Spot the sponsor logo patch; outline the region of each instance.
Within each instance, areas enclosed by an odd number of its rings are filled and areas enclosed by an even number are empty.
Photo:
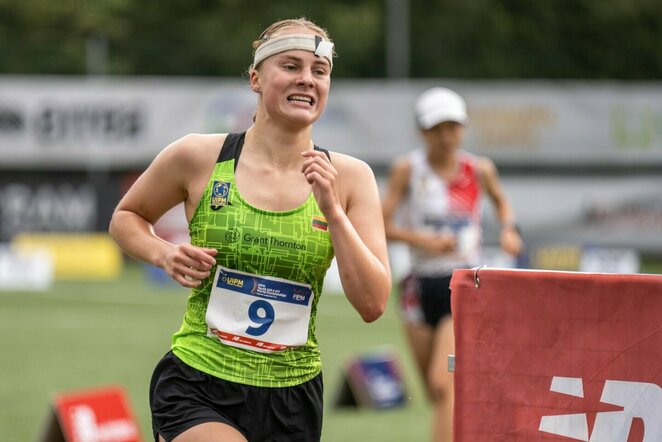
[[[222,181],[214,181],[210,199],[210,206],[213,210],[217,210],[229,204],[229,196],[231,183]]]

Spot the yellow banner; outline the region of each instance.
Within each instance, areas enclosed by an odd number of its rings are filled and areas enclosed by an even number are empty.
[[[52,255],[54,266],[54,274],[56,279],[113,279],[120,276],[123,265],[123,259],[122,252],[109,235],[101,233],[23,233],[15,236],[12,241],[12,245],[20,251],[46,250]]]

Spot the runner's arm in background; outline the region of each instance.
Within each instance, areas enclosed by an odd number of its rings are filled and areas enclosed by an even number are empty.
[[[500,243],[503,250],[512,255],[517,255],[521,253],[523,249],[523,243],[517,226],[514,212],[503,190],[497,169],[493,161],[486,157],[479,157],[479,167],[482,184],[495,209],[497,218],[501,224]]]

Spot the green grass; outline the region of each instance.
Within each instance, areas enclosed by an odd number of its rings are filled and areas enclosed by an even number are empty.
[[[171,284],[159,285],[145,281],[141,267],[130,265],[122,280],[110,282],[58,282],[47,292],[0,292],[0,353],[1,357],[0,396],[2,407],[0,414],[0,441],[34,441],[38,439],[50,410],[50,402],[54,394],[109,385],[119,385],[125,388],[145,440],[150,440],[148,385],[154,364],[168,350],[171,334],[179,327],[185,306],[187,291]],[[323,442],[374,441],[427,441],[431,416],[395,313],[393,296],[386,314],[372,325],[363,323],[343,296],[326,295],[322,298],[318,316],[318,336],[322,350],[326,403]],[[339,390],[344,365],[353,357],[386,346],[392,346],[404,371],[406,386],[411,399],[405,407],[386,410],[356,409],[335,409],[333,403]],[[642,273],[662,274],[662,264],[654,259],[642,262]]]
[[[51,400],[55,394],[109,385],[120,385],[125,389],[145,440],[150,440],[148,385],[154,364],[168,349],[171,335],[179,326],[185,307],[187,291],[170,284],[159,285],[145,281],[141,267],[130,265],[122,280],[109,282],[57,282],[48,292],[0,292],[0,353],[1,357],[0,396],[3,405],[0,414],[0,441],[36,441],[41,433],[50,409]],[[395,314],[393,298],[385,315],[373,324],[364,324],[343,296],[328,295],[322,298],[318,316],[318,336],[323,354],[326,405],[323,438],[324,442],[428,440],[430,414]],[[411,399],[406,406],[387,410],[355,409],[337,409],[332,406],[340,386],[344,364],[357,354],[373,351],[384,346],[391,346],[397,354],[405,375],[405,384]]]
[[[640,273],[657,274],[662,274],[662,258],[657,259],[652,257],[642,259],[641,264]]]

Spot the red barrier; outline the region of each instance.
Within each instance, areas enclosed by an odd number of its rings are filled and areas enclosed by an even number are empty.
[[[134,417],[123,389],[119,387],[105,387],[89,390],[63,393],[56,396],[53,402],[53,412],[49,418],[41,441],[48,442],[141,442],[141,437],[137,422]]]
[[[662,277],[651,275],[621,275],[491,269],[455,271],[451,282],[455,338],[455,375],[454,441],[607,441],[611,442],[662,441]]]

